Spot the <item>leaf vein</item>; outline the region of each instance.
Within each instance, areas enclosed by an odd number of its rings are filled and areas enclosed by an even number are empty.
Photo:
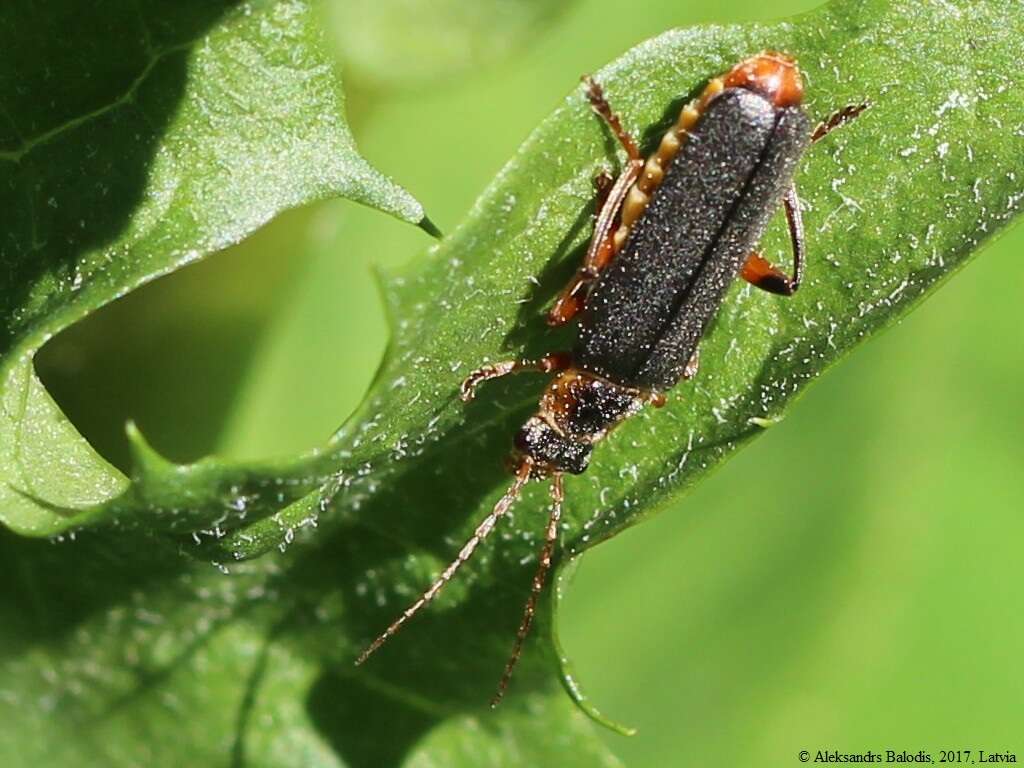
[[[87,113],[70,119],[64,123],[27,140],[23,140],[22,146],[13,150],[0,151],[0,160],[16,164],[38,147],[48,143],[61,135],[117,109],[131,101],[135,94],[158,64],[168,56],[189,49],[197,40],[188,41],[165,49],[153,56],[140,73],[123,93],[111,102]]]

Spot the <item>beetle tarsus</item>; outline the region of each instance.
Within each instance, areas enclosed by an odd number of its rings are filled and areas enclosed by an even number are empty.
[[[641,156],[637,144],[630,134],[623,128],[620,117],[613,111],[606,97],[600,84],[589,75],[585,75],[581,78],[587,87],[587,97],[594,111],[603,119],[622,146],[631,160],[640,160]]]
[[[471,372],[463,381],[460,386],[460,400],[468,403],[474,399],[477,387],[485,381],[511,374],[521,363],[514,361],[503,361],[497,363],[489,364]]]
[[[870,106],[868,102],[858,104],[848,105],[838,110],[829,116],[816,127],[811,136],[811,142],[815,144],[837,128],[855,119]]]

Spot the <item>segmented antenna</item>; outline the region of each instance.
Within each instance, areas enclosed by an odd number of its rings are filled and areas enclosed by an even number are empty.
[[[531,593],[526,603],[523,615],[512,652],[499,683],[497,691],[491,701],[492,708],[500,704],[506,691],[514,669],[520,658],[524,642],[529,632],[534,618],[537,602],[544,586],[547,574],[550,569],[552,557],[557,540],[564,496],[561,473],[554,473],[551,488],[552,506],[543,547],[539,559],[538,566],[533,579]]]
[[[445,569],[436,581],[360,654],[355,663],[360,665],[392,636],[398,632],[402,625],[432,600],[451,579],[457,571],[472,555],[476,548],[492,530],[497,520],[507,512],[518,497],[529,479],[532,463],[525,458],[517,471],[515,480],[490,513],[478,526],[473,535],[464,545],[455,559]]]

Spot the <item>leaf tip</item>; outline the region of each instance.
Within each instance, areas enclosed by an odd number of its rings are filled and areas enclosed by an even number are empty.
[[[130,454],[132,462],[132,475],[137,478],[149,474],[154,474],[160,471],[168,469],[174,465],[155,450],[148,442],[134,421],[129,420],[125,425],[125,433],[128,440]]]
[[[600,725],[620,735],[628,737],[635,736],[639,729],[616,721],[603,714],[588,698],[582,691],[572,671],[571,663],[564,655],[559,654],[560,677],[563,687],[576,705],[588,718]]]
[[[432,237],[439,240],[443,238],[443,233],[432,221],[428,216],[424,215],[417,225],[420,228]]]
[[[557,610],[562,594],[562,588],[566,579],[571,577],[571,572],[565,568],[575,569],[573,565],[577,560],[573,558],[562,565],[556,578],[557,588],[554,599],[550,601],[551,611],[550,638],[554,647],[558,665],[559,679],[564,689],[577,707],[592,721],[622,736],[634,736],[637,732],[636,728],[618,722],[603,714],[588,698],[582,690],[574,672],[571,662],[563,650],[557,628]]]

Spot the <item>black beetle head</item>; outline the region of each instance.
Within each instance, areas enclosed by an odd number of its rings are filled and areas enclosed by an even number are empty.
[[[530,459],[538,472],[544,474],[551,472],[567,472],[573,474],[581,474],[587,467],[593,446],[589,443],[572,440],[559,433],[550,424],[535,415],[529,419],[520,430],[514,440],[517,453]]]

